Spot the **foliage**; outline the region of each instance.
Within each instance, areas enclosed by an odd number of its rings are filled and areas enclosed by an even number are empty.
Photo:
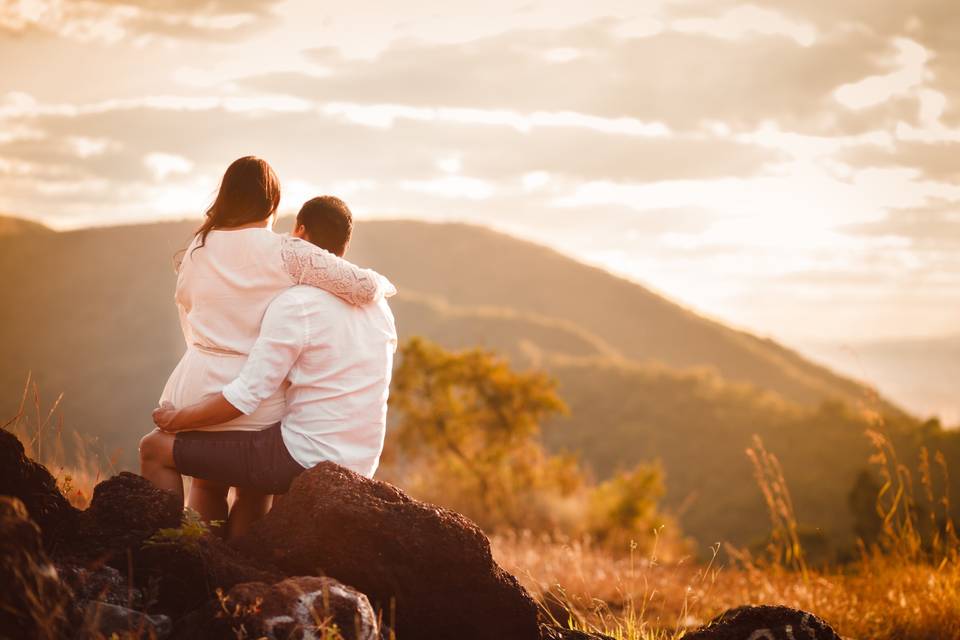
[[[487,528],[530,523],[530,502],[543,491],[561,497],[572,495],[583,482],[573,459],[547,455],[538,440],[540,419],[566,409],[550,380],[541,373],[516,373],[502,359],[478,349],[453,354],[423,339],[414,338],[403,345],[392,385],[391,409],[397,416],[390,445],[418,468],[408,476],[407,487],[418,494],[445,498],[446,505],[463,510]]]
[[[199,540],[206,535],[210,534],[210,527],[222,525],[222,521],[214,520],[208,524],[203,521],[199,513],[190,508],[185,508],[181,525],[175,528],[162,528],[157,531],[148,539],[144,542],[144,546],[180,545],[195,548],[199,545]]]
[[[848,495],[871,452],[871,441],[863,434],[876,423],[877,413],[851,403],[827,402],[808,408],[747,385],[736,385],[707,370],[680,372],[663,367],[557,357],[542,364],[559,382],[558,390],[571,409],[569,416],[552,417],[543,424],[543,439],[548,450],[576,451],[583,466],[601,478],[608,478],[619,469],[630,469],[640,460],[658,459],[667,479],[662,503],[665,509],[679,514],[684,533],[696,539],[701,550],[720,540],[744,547],[768,534],[768,514],[762,495],[758,492],[751,463],[743,452],[759,434],[767,451],[775,455],[790,486],[795,516],[804,527],[823,532],[835,555],[854,556],[856,547],[855,516],[848,503]],[[925,447],[931,451],[930,463],[939,484],[939,468],[931,452],[939,450],[952,468],[960,462],[960,430],[945,429],[935,421],[920,422],[906,415],[885,413],[882,430],[895,446],[908,468],[918,474],[920,450]],[[960,473],[949,477],[949,493],[956,495],[960,488]],[[960,514],[956,501],[951,512],[955,518]]]
[[[548,455],[540,441],[540,423],[544,418],[567,410],[556,392],[555,383],[542,372],[515,372],[504,359],[480,348],[452,353],[419,337],[403,344],[390,396],[394,421],[385,473],[418,497],[464,512],[488,531],[509,529],[560,530],[572,535],[589,535],[619,548],[631,540],[642,540],[645,547],[662,520],[657,512],[657,501],[663,491],[659,468],[642,465],[595,486],[571,455]]]
[[[662,496],[664,491],[662,473],[658,466],[641,464],[630,471],[620,472],[593,488],[589,497],[589,532],[594,539],[612,549],[626,549],[639,544],[646,550],[650,547],[651,533],[664,525],[667,520],[657,512],[657,500]]]

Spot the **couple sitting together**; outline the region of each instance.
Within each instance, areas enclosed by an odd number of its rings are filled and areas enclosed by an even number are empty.
[[[271,508],[273,495],[285,493],[297,474],[324,461],[332,461],[368,477],[374,475],[384,443],[388,392],[397,340],[394,318],[385,299],[397,292],[389,281],[372,270],[360,268],[342,258],[350,242],[353,216],[344,202],[328,195],[304,203],[291,236],[272,231],[280,198],[280,184],[272,168],[262,159],[244,156],[229,166],[205,221],[186,250],[179,266],[175,297],[187,350],[168,380],[153,418],[157,428],[140,441],[141,474],[159,487],[183,495],[183,476],[192,477],[187,503],[207,522],[223,521],[227,537],[238,536]],[[232,507],[227,499],[230,488],[236,489]]]

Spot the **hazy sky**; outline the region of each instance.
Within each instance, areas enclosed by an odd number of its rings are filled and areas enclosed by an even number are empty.
[[[344,2],[232,0],[0,0],[0,210],[64,227],[200,215],[226,165],[238,155],[259,154],[274,164],[285,187],[284,210],[294,211],[305,198],[323,192],[344,196],[359,216],[470,220],[544,242],[629,276],[705,313],[762,333],[797,342],[956,332],[960,306],[960,8],[945,0],[774,0],[751,5],[723,0],[548,2]]]

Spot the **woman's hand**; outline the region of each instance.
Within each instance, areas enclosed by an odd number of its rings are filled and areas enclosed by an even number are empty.
[[[161,431],[170,432],[176,432],[179,426],[176,421],[179,411],[172,403],[166,401],[153,411],[152,415],[154,423]]]

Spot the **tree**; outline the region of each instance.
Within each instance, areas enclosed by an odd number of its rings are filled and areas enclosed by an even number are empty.
[[[389,449],[394,449],[387,461],[397,469],[404,466],[404,485],[415,494],[462,511],[488,529],[542,525],[552,518],[543,497],[562,498],[570,496],[583,485],[583,477],[573,457],[547,455],[540,442],[540,422],[549,416],[567,411],[556,391],[556,383],[542,372],[514,372],[503,358],[480,348],[452,353],[419,337],[402,344],[392,386],[390,404],[394,418]]]
[[[646,552],[653,532],[668,522],[658,513],[657,502],[664,492],[662,469],[657,465],[642,464],[629,471],[622,471],[591,489],[589,501],[589,532],[600,543],[615,549],[629,549],[631,545],[637,546]]]

